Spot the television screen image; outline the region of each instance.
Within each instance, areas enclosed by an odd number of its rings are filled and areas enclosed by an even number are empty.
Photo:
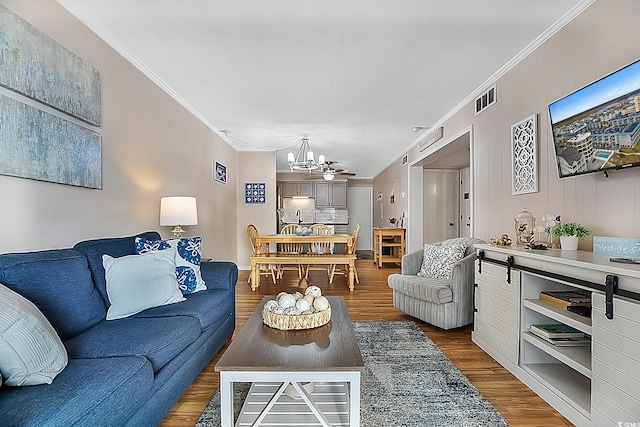
[[[558,173],[561,178],[583,174],[635,166],[640,166],[640,60],[629,65],[605,77],[550,104],[548,108],[554,142]]]

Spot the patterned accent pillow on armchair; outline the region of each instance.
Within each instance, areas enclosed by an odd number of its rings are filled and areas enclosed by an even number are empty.
[[[422,266],[417,274],[419,276],[437,279],[449,279],[451,276],[453,265],[458,261],[463,258],[466,250],[466,245],[462,244],[442,245],[437,245],[425,244],[424,249]]]

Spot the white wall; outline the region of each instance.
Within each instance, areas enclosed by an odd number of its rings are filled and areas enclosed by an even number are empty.
[[[0,253],[66,247],[86,238],[128,235],[147,230],[159,230],[166,237],[171,227],[159,227],[159,200],[164,195],[191,195],[197,197],[199,212],[199,225],[186,228],[188,235],[203,235],[203,254],[218,259],[235,260],[237,252],[237,175],[238,163],[236,151],[69,14],[55,0],[0,0],[8,8],[98,69],[102,76],[102,190],[93,190],[0,175],[0,223],[4,225],[0,237]],[[225,164],[230,172],[227,185],[212,181],[212,162],[213,158]]]
[[[253,223],[261,234],[272,234],[277,232],[277,225],[276,168],[276,163],[275,152],[239,152],[239,163],[241,167],[238,178],[239,189],[243,194],[244,182],[265,182],[267,186],[267,204],[245,204],[243,197],[238,197],[237,221],[238,225],[237,232],[238,252],[237,261],[240,269],[250,269],[249,258],[252,252],[246,231],[247,225]]]
[[[603,174],[592,174],[572,178],[558,179],[547,110],[548,104],[640,58],[640,3],[636,0],[599,0],[564,27],[497,80],[497,103],[477,116],[473,113],[473,106],[470,102],[444,122],[445,140],[465,128],[473,125],[474,133],[473,167],[474,197],[474,235],[485,240],[504,233],[514,236],[514,215],[526,207],[537,219],[546,213],[561,214],[564,220],[580,222],[592,229],[597,236],[640,237],[640,169],[613,171],[606,180]],[[533,114],[538,114],[539,192],[526,195],[511,196],[510,139],[510,128],[512,124]],[[401,173],[402,167],[396,162],[374,179],[375,189],[383,188],[391,177]],[[422,155],[414,146],[408,153],[410,163]],[[580,249],[590,250],[592,246],[591,238],[581,242]]]

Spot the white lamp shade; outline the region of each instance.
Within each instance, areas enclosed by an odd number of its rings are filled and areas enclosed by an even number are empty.
[[[190,225],[198,225],[196,197],[162,197],[160,205],[160,225],[163,226]]]

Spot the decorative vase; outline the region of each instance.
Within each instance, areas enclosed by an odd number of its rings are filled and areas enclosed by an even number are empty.
[[[579,238],[576,236],[560,236],[561,249],[564,250],[577,250],[579,241]]]
[[[515,241],[516,245],[528,245],[535,242],[534,241],[535,219],[533,215],[525,209],[517,214],[514,219],[515,225]]]

